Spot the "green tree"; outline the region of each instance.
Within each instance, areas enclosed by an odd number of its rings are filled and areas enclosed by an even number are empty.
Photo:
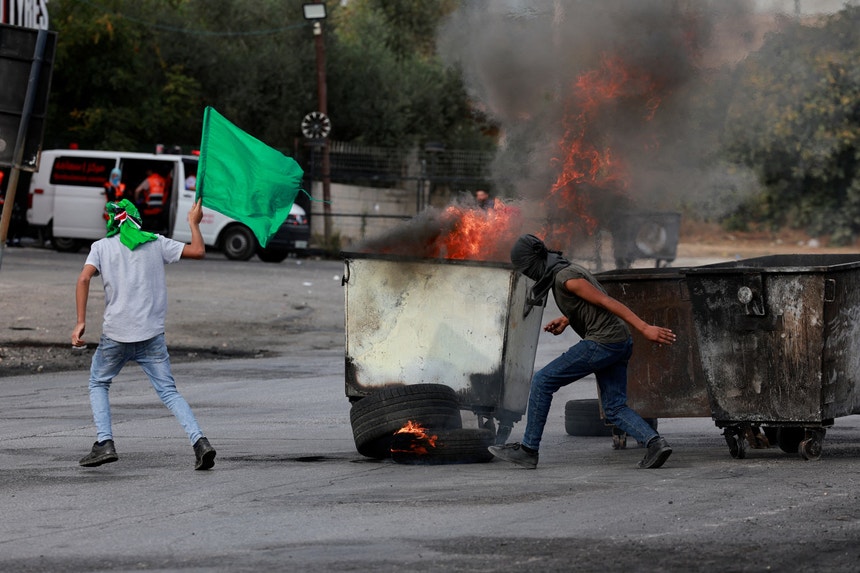
[[[727,151],[733,160],[756,169],[765,191],[746,207],[746,220],[806,229],[813,234],[828,235],[837,243],[850,241],[860,230],[860,69],[856,64],[860,59],[860,8],[847,8],[826,20],[822,26],[812,27],[792,24],[782,33],[772,35],[759,52],[751,56],[737,71],[737,91],[726,121]]]
[[[51,0],[51,21],[59,33],[47,144],[62,147],[73,141],[81,146],[150,150],[155,143],[197,145],[204,107],[211,104],[245,130],[275,147],[290,151],[301,137],[300,126],[303,115],[318,108],[315,50],[311,24],[302,17],[302,0]],[[487,121],[470,106],[458,70],[446,68],[435,55],[435,32],[442,18],[456,6],[455,0],[419,1],[353,0],[346,4],[328,1],[329,17],[324,23],[327,57],[328,109],[333,125],[332,139],[380,146],[408,148],[429,141],[441,141],[449,147],[488,148],[494,142],[483,134]]]
[[[353,2],[335,12],[333,21],[336,41],[332,47],[332,72],[329,77],[330,111],[339,139],[381,146],[406,148],[431,141],[444,143],[448,148],[470,148],[485,149],[493,145],[493,140],[483,135],[490,122],[470,105],[459,70],[446,67],[435,53],[435,33],[442,19],[457,6],[453,1],[429,2],[418,1],[362,0]]]
[[[187,74],[181,64],[168,62],[160,55],[158,34],[130,19],[124,10],[131,7],[140,18],[149,18],[170,3],[151,0],[132,3],[119,0],[96,2],[57,0],[51,3],[51,22],[59,30],[56,60],[53,74],[50,118],[47,129],[46,142],[53,146],[64,146],[75,141],[82,147],[132,149],[152,148],[153,143],[180,141],[199,124],[195,111],[199,104],[199,83]]]

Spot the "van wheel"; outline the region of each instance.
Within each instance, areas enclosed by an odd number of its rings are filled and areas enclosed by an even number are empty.
[[[269,263],[280,263],[288,257],[289,251],[284,249],[264,248],[260,247],[256,252],[261,261]]]
[[[59,252],[63,252],[74,253],[79,251],[81,247],[81,242],[76,239],[60,237],[52,237],[51,242],[55,250]]]
[[[222,244],[224,253],[227,258],[233,260],[245,261],[253,257],[257,247],[257,242],[252,232],[246,227],[239,225],[235,225],[225,230],[223,234]]]

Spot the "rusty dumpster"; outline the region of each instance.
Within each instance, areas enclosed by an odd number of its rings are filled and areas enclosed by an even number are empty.
[[[648,341],[634,330],[634,350],[628,368],[628,404],[644,418],[677,417],[710,417],[708,394],[693,323],[693,313],[686,279],[681,269],[663,267],[647,269],[621,269],[595,274],[597,279],[609,295],[625,304],[646,322],[671,328],[677,336],[677,342],[670,346],[661,346]]]
[[[787,452],[798,452],[804,459],[818,459],[826,429],[839,417],[860,413],[860,353],[856,347],[860,336],[860,255],[776,255],[684,269],[690,291],[696,332],[713,420],[722,428],[732,456],[744,457],[744,433],[751,426],[759,425],[777,430],[776,437],[780,448]]]
[[[474,411],[482,426],[497,430],[497,441],[502,441],[510,434],[513,424],[521,419],[526,410],[542,317],[542,307],[527,312],[526,297],[533,282],[514,271],[511,264],[442,259],[427,259],[378,254],[344,253],[346,395],[352,402],[385,387],[418,384],[444,384],[456,392],[462,409]]]

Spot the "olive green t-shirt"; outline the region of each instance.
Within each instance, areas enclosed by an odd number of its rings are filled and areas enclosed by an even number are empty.
[[[573,263],[556,274],[553,286],[553,294],[558,308],[568,319],[573,330],[584,340],[589,340],[600,343],[615,343],[627,340],[631,334],[627,324],[621,319],[612,313],[583,299],[567,290],[563,285],[567,280],[584,278],[602,292],[606,292],[589,271],[579,265]]]

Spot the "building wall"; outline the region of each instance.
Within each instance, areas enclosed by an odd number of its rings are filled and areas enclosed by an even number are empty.
[[[416,214],[418,198],[416,189],[375,188],[333,183],[330,186],[332,230],[333,235],[339,235],[342,247],[346,248],[367,239],[376,237],[395,227]],[[314,181],[311,192],[314,200],[311,206],[311,236],[324,236],[324,211],[322,182]]]

